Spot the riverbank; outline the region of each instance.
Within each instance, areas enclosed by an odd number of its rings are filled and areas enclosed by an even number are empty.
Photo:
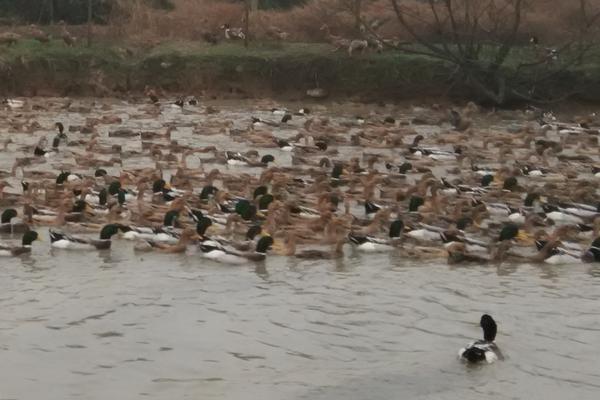
[[[201,93],[214,97],[267,97],[297,99],[304,97],[308,89],[321,88],[332,98],[350,98],[362,101],[396,101],[419,97],[449,96],[468,99],[471,94],[464,88],[450,86],[449,79],[454,72],[451,66],[439,60],[396,52],[388,52],[351,57],[342,51],[333,52],[331,46],[323,44],[284,43],[254,44],[248,49],[236,43],[213,46],[194,43],[170,43],[144,47],[98,44],[88,47],[83,46],[67,47],[60,41],[41,43],[31,40],[23,40],[10,47],[0,46],[0,92],[12,96],[55,95],[76,95],[113,96],[121,94],[141,93],[146,86],[158,88],[170,93],[195,94]],[[557,92],[581,88],[576,95],[581,100],[600,101],[600,69],[589,63],[581,67],[572,67],[560,73],[560,88],[547,88]]]

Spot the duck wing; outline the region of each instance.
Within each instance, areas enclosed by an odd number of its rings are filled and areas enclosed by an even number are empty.
[[[351,233],[348,236],[349,241],[356,244],[356,245],[360,245],[366,243],[371,243],[384,245],[388,245],[389,241],[385,239],[382,239],[371,236],[365,235],[356,235]]]
[[[4,243],[0,243],[0,251],[12,251],[13,247],[13,246]]]
[[[84,244],[91,244],[92,240],[88,238],[84,238],[75,236],[68,235],[62,232],[51,230],[49,230],[49,233],[51,242],[55,242],[57,241],[64,240],[75,243]]]

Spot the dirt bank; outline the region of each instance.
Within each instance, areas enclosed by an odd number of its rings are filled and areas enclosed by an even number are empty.
[[[332,52],[330,46],[313,44],[255,45],[247,49],[235,44],[208,46],[193,44],[171,44],[148,48],[137,48],[99,44],[89,48],[81,46],[69,47],[58,41],[45,44],[32,41],[22,41],[10,47],[0,47],[0,94],[15,96],[48,95],[84,95],[105,96],[141,92],[147,85],[170,93],[201,94],[218,97],[227,96],[290,98],[302,98],[308,89],[321,87],[333,98],[352,98],[367,101],[396,101],[425,96],[450,96],[467,99],[472,95],[468,90],[458,87],[449,88],[449,78],[453,72],[451,67],[438,60],[392,52],[351,57],[342,52]],[[579,98],[600,102],[600,71],[592,70],[568,70],[562,73],[560,81],[566,92],[580,86]]]

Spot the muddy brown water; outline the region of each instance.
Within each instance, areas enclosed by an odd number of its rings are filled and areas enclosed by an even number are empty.
[[[297,261],[272,255],[264,264],[230,268],[202,260],[193,250],[182,256],[133,253],[132,244],[116,240],[110,252],[69,252],[50,250],[45,230],[46,242],[36,243],[31,257],[0,260],[0,399],[82,399],[131,398],[260,399],[597,399],[600,388],[600,267],[593,265],[541,266],[525,264],[521,265],[450,267],[444,263],[424,263],[401,259],[397,254],[360,255],[347,246],[343,261]],[[477,324],[481,313],[491,313],[499,324],[498,342],[507,358],[490,366],[468,368],[457,361],[457,349],[482,334]],[[35,118],[45,126],[57,119],[79,125],[84,116],[57,111],[37,114]],[[130,120],[126,125],[158,128],[165,119],[182,119],[169,111],[158,120]],[[16,137],[14,147],[35,142],[42,132]],[[15,155],[3,153],[0,161],[6,169]],[[132,106],[114,102],[113,108],[131,112]],[[248,111],[230,113],[231,118],[247,119]],[[215,135],[201,141],[225,146]],[[283,164],[287,155],[274,152]],[[183,120],[203,117],[188,115]],[[2,137],[10,131],[4,127]]]

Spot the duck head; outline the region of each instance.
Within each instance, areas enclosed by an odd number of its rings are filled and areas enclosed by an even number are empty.
[[[200,218],[196,226],[196,232],[200,237],[204,237],[208,228],[213,225],[212,224],[212,220],[211,219],[206,217],[201,217],[203,218]]]
[[[274,201],[274,197],[270,194],[266,194],[261,196],[258,202],[259,210],[267,210],[269,205],[270,204]]]
[[[404,163],[398,167],[398,172],[401,174],[405,174],[413,168],[413,166],[411,163],[407,162]]]
[[[514,239],[518,237],[520,232],[519,228],[516,224],[510,223],[504,225],[500,232],[498,240],[499,242],[506,241]]]
[[[497,333],[497,325],[493,318],[489,314],[484,314],[481,318],[480,325],[483,330],[484,336],[484,340],[491,342],[494,341]]]
[[[322,141],[316,141],[315,143],[315,147],[316,147],[321,151],[326,151],[328,148],[328,146],[326,142]]]
[[[481,186],[484,187],[488,187],[494,180],[494,176],[490,174],[486,174],[488,175],[483,176],[481,180]]]
[[[274,242],[273,238],[270,236],[263,236],[258,242],[256,248],[256,252],[262,254],[266,254],[266,252],[270,249]]]
[[[22,245],[23,247],[27,246],[31,246],[34,241],[39,240],[40,240],[40,238],[37,232],[33,231],[29,231],[25,233],[24,234],[22,238]]]
[[[108,192],[106,188],[102,188],[104,189],[101,189],[98,195],[99,201],[98,199],[99,205],[106,205],[108,201]]]
[[[0,217],[0,223],[4,224],[9,223],[10,223],[13,218],[17,217],[18,213],[15,209],[10,208],[8,209],[7,209],[3,212],[2,213]]]
[[[119,205],[124,205],[126,201],[126,193],[124,189],[119,189],[117,196],[117,200]]]
[[[88,205],[86,201],[82,200],[76,200],[71,210],[71,212],[76,213],[82,213],[88,209]]]
[[[212,197],[217,193],[219,189],[211,185],[206,185],[208,186],[204,186],[200,194],[200,199],[203,200],[207,200]]]
[[[170,190],[170,185],[163,179],[159,179],[155,181],[154,181],[152,189],[154,194],[155,193],[162,193],[166,190]]]
[[[390,226],[389,235],[390,238],[399,238],[404,228],[404,224],[402,220],[398,219],[398,220],[393,221]]]
[[[409,212],[418,212],[419,207],[423,206],[424,204],[424,198],[420,196],[412,196],[409,202]]]
[[[100,240],[109,240],[115,235],[118,233],[121,226],[117,224],[108,224],[103,227],[100,233]]]
[[[56,180],[56,184],[58,185],[61,185],[65,183],[71,174],[72,173],[63,171],[57,176]]]
[[[170,211],[166,212],[163,220],[163,225],[169,227],[174,227],[178,224],[179,214],[180,214],[178,210],[168,210]]]
[[[532,207],[536,206],[539,202],[540,201],[540,197],[539,193],[528,193],[524,201],[524,206],[527,207]]]
[[[253,193],[253,198],[255,199],[260,196],[266,195],[268,192],[268,190],[266,186],[260,186],[256,188]]]
[[[331,176],[334,179],[340,179],[341,176],[344,172],[344,168],[343,164],[339,163],[338,163],[336,164],[335,164],[332,171]]]
[[[121,188],[121,183],[118,181],[114,181],[110,183],[108,187],[108,193],[113,196],[117,194]]]
[[[265,165],[268,165],[268,163],[272,162],[276,161],[275,160],[274,156],[270,155],[271,154],[266,154],[261,158],[260,162]]]

